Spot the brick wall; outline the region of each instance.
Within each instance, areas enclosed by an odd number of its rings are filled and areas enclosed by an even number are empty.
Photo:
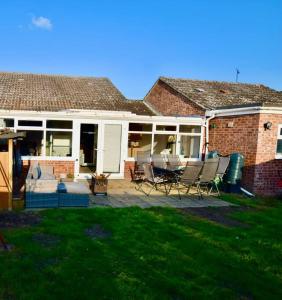
[[[245,188],[249,190],[253,190],[255,168],[257,145],[258,134],[259,114],[251,114],[253,115],[230,116],[216,118],[210,121],[209,142],[209,151],[218,150],[220,154],[227,155],[234,152],[238,152],[244,155],[245,159],[245,164],[242,181]],[[210,128],[214,126],[216,128]]]
[[[282,160],[275,159],[277,143],[278,124],[282,124],[282,115],[276,114],[260,114],[259,125],[258,127],[259,131],[257,148],[256,163],[256,169],[254,183],[254,191],[258,194],[273,195],[282,194],[282,189],[279,185],[280,176],[279,171],[280,169],[282,172]],[[273,124],[270,130],[264,130],[264,124],[269,121]]]
[[[282,170],[282,160],[275,159],[276,148],[277,140],[278,124],[282,124],[282,115],[266,114],[251,114],[247,115],[222,117],[216,118],[209,122],[217,128],[210,128],[210,140],[209,151],[218,150],[221,154],[226,155],[234,152],[238,152],[243,154],[245,158],[245,165],[243,173],[243,178],[242,182],[244,187],[256,194],[267,195],[273,195],[282,194],[282,189],[277,185],[280,179],[278,169]],[[269,121],[273,124],[271,130],[265,130],[263,124]],[[233,127],[228,127],[233,124]]]
[[[41,160],[39,161],[38,161],[40,165],[44,165],[53,166],[54,170],[54,173],[57,179],[58,178],[61,173],[67,174],[70,174],[74,175],[74,161],[61,161],[53,160],[55,161],[50,160],[46,160],[46,161]],[[26,175],[28,171],[31,162],[32,163],[36,161],[30,161],[26,160],[24,161],[23,162],[23,174]]]
[[[131,170],[134,171],[135,165],[135,161],[125,161],[124,168],[124,178],[130,180],[132,179],[131,174]]]
[[[158,112],[165,116],[184,115],[204,115],[205,111],[200,107],[188,100],[183,96],[171,88],[163,82],[159,80],[154,86],[144,100],[148,103]]]

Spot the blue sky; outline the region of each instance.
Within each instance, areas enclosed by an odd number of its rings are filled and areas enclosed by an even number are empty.
[[[235,81],[235,68],[240,68],[239,82],[261,83],[282,91],[282,0],[224,0],[148,1],[113,1],[29,0],[15,1],[11,0],[1,2],[0,15],[0,70],[28,72],[109,77],[128,98],[142,98],[160,75],[175,77],[228,81]]]

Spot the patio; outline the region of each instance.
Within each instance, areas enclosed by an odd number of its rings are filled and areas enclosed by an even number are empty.
[[[182,198],[180,201],[176,190],[172,190],[170,194],[167,196],[161,191],[154,191],[148,196],[141,192],[136,190],[136,184],[131,182],[127,180],[110,180],[108,188],[108,196],[92,195],[90,197],[90,207],[105,206],[122,208],[123,207],[138,206],[142,208],[146,208],[155,206],[170,207],[178,208],[197,207],[217,207],[230,206],[230,203],[224,201],[219,199],[212,196],[204,196],[203,200],[198,199],[198,195],[188,195],[182,194]],[[88,184],[85,180],[84,183]],[[144,187],[148,189],[150,187]]]

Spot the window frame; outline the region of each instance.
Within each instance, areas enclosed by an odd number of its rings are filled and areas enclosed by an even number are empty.
[[[154,154],[154,147],[155,135],[175,135],[176,137],[176,151],[175,149],[176,154],[180,156],[180,157],[183,162],[192,161],[197,161],[201,160],[201,154],[203,139],[203,125],[197,124],[190,124],[180,123],[178,124],[166,122],[137,122],[131,121],[128,123],[128,127],[127,140],[128,138],[130,133],[145,134],[150,134],[151,136],[151,152],[150,150],[151,155]],[[200,139],[199,158],[186,158],[182,155],[180,154],[180,150],[181,136],[196,136],[200,137]],[[152,124],[152,131],[130,131],[129,128],[129,123],[133,123]],[[192,126],[196,126],[200,127],[200,132],[196,133],[182,132],[180,132],[180,126],[183,125]],[[163,131],[157,130],[157,125],[171,126],[175,126],[177,130],[173,131]],[[127,157],[128,161],[134,160],[134,157]]]
[[[26,126],[20,126],[18,125],[18,121],[23,120],[21,117],[19,118],[14,118],[14,127],[12,128],[15,132],[20,131],[43,131],[43,141],[41,155],[39,156],[22,156],[22,160],[43,160],[41,159],[48,160],[74,160],[73,142],[74,134],[74,124],[73,119],[58,119],[58,117],[43,118],[29,117],[24,120],[29,121],[42,121],[42,126],[40,127]],[[71,132],[72,143],[71,146],[72,155],[70,156],[48,156],[46,155],[47,135],[47,131],[67,132]],[[60,120],[65,121],[71,121],[72,123],[72,129],[55,129],[47,128],[47,121],[50,121],[54,121]]]
[[[277,153],[277,146],[278,140],[282,140],[282,134],[281,132],[282,128],[282,124],[279,124],[278,126],[277,137],[275,147],[276,147],[275,152],[275,159],[282,159],[282,153]]]

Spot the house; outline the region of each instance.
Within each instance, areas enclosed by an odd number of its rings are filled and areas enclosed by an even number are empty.
[[[218,150],[223,156],[235,152],[241,152],[245,158],[245,165],[243,175],[243,187],[257,194],[268,195],[274,195],[281,194],[282,190],[281,182],[282,178],[282,93],[269,88],[263,85],[194,80],[160,77],[143,100],[156,115],[169,116],[201,116],[205,118],[205,139],[206,151]]]
[[[203,115],[163,116],[155,113],[153,109],[144,101],[137,101],[127,100],[108,78],[104,78],[63,76],[0,72],[0,128],[9,128],[16,132],[26,132],[26,138],[19,140],[15,143],[15,159],[18,176],[22,176],[27,170],[32,161],[38,161],[43,165],[53,165],[56,177],[62,174],[73,176],[78,179],[89,178],[94,171],[101,173],[111,173],[111,178],[123,178],[129,176],[128,170],[133,164],[138,152],[160,153],[165,149],[170,149],[171,153],[181,155],[183,162],[190,160],[199,160],[202,152],[205,116]]]

